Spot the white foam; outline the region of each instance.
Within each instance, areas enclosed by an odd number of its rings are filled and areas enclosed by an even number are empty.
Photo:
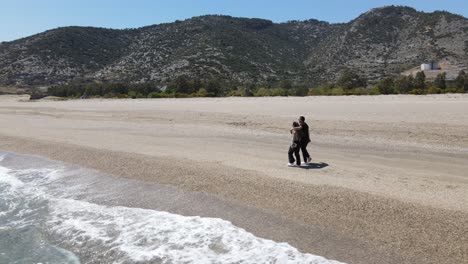
[[[0,183],[5,184],[7,184],[13,187],[18,187],[23,185],[23,183],[15,177],[10,174],[11,170],[5,167],[1,166],[0,167]]]
[[[2,209],[0,212],[0,217],[4,215],[6,215],[12,212],[16,207],[18,203],[14,199],[15,195],[11,194],[11,187],[13,186],[17,186],[21,184],[21,182],[15,178],[9,175],[8,173],[10,170],[4,167],[0,166],[0,189],[2,192],[1,196],[2,194],[1,200],[5,203],[2,207]],[[0,225],[0,230],[3,229]],[[6,185],[10,188],[8,188],[4,185]]]
[[[16,188],[23,186],[25,181],[29,183],[29,189],[33,189],[42,184],[47,184],[61,178],[60,169],[41,168],[35,169],[28,169],[14,170],[1,166],[0,167],[0,183],[3,183],[11,185],[11,187]]]
[[[23,195],[30,199],[38,199],[48,202],[48,209],[44,224],[49,232],[61,242],[69,245],[68,248],[76,248],[82,253],[88,250],[90,255],[98,254],[113,263],[139,262],[190,263],[295,263],[336,264],[340,262],[330,260],[310,254],[303,254],[293,247],[286,243],[278,243],[270,240],[259,238],[227,221],[221,219],[183,216],[154,210],[116,206],[112,207],[71,199],[67,199],[59,194],[48,191],[49,185],[62,176],[59,170],[41,168],[32,170],[10,170],[0,166],[0,183],[9,184],[14,195]],[[66,193],[68,187],[62,186]]]
[[[306,263],[335,264],[340,262],[330,260],[310,254],[303,254],[293,247],[285,243],[280,243],[256,237],[252,234],[221,219],[184,216],[151,210],[123,207],[108,207],[75,200],[55,199],[50,209],[52,217],[49,223],[51,228],[56,232],[72,238],[73,246],[82,246],[91,240],[110,251],[118,250],[124,253],[118,262],[135,261],[153,261],[161,259],[170,263]]]
[[[41,185],[47,185],[55,178],[56,170],[53,170],[45,168],[33,169],[15,170],[0,166],[0,191],[1,189],[0,204],[2,209],[0,212],[0,229],[19,228],[39,224],[36,215],[38,210],[42,210],[45,205],[48,198],[47,194],[38,187]]]

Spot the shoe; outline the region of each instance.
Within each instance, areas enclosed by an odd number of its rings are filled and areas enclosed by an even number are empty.
[[[311,157],[308,157],[307,159],[307,163],[310,163],[312,161]]]
[[[308,165],[308,162],[301,162],[301,166],[305,166]]]
[[[291,167],[297,167],[297,165],[293,163],[288,163],[288,166]]]

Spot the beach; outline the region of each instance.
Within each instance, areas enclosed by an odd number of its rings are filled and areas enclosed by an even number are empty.
[[[131,196],[120,201],[121,205],[146,209],[156,209],[187,216],[215,217],[229,221],[259,237],[287,243],[301,251],[348,263],[468,263],[468,95],[448,94],[423,96],[403,95],[373,96],[235,98],[137,99],[38,100],[30,102],[27,96],[0,95],[0,151],[38,156],[102,172],[117,178],[172,187],[183,193],[156,206],[153,199],[132,200]],[[288,127],[300,115],[304,115],[311,129],[311,142],[308,147],[313,164],[304,168],[287,168],[287,151],[291,138]]]

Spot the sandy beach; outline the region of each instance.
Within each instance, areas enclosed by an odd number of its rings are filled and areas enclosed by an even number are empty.
[[[187,192],[203,193],[225,205],[214,208],[196,206],[196,200],[166,210],[176,213],[222,218],[260,237],[288,243],[302,251],[349,263],[468,263],[468,94],[412,96],[412,95],[316,97],[153,99],[99,99],[58,101],[44,100],[29,102],[27,96],[0,95],[0,150],[40,156],[105,172],[118,177],[133,179],[147,183],[166,184]],[[290,140],[289,125],[300,115],[304,115],[311,129],[312,141],[308,148],[314,163],[306,168],[287,168],[287,153]]]

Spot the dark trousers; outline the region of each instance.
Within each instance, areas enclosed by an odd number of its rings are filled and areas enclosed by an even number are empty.
[[[294,163],[295,161],[297,165],[300,165],[301,163],[300,155],[299,152],[301,148],[300,143],[299,141],[292,142],[296,144],[296,147],[294,147],[291,145],[288,152],[289,163]],[[294,160],[293,153],[295,157],[295,159]]]
[[[303,140],[302,142],[301,140],[300,148],[302,152],[304,161],[307,162],[307,158],[311,157],[310,156],[306,148],[307,148],[307,146],[309,142],[308,140]]]

